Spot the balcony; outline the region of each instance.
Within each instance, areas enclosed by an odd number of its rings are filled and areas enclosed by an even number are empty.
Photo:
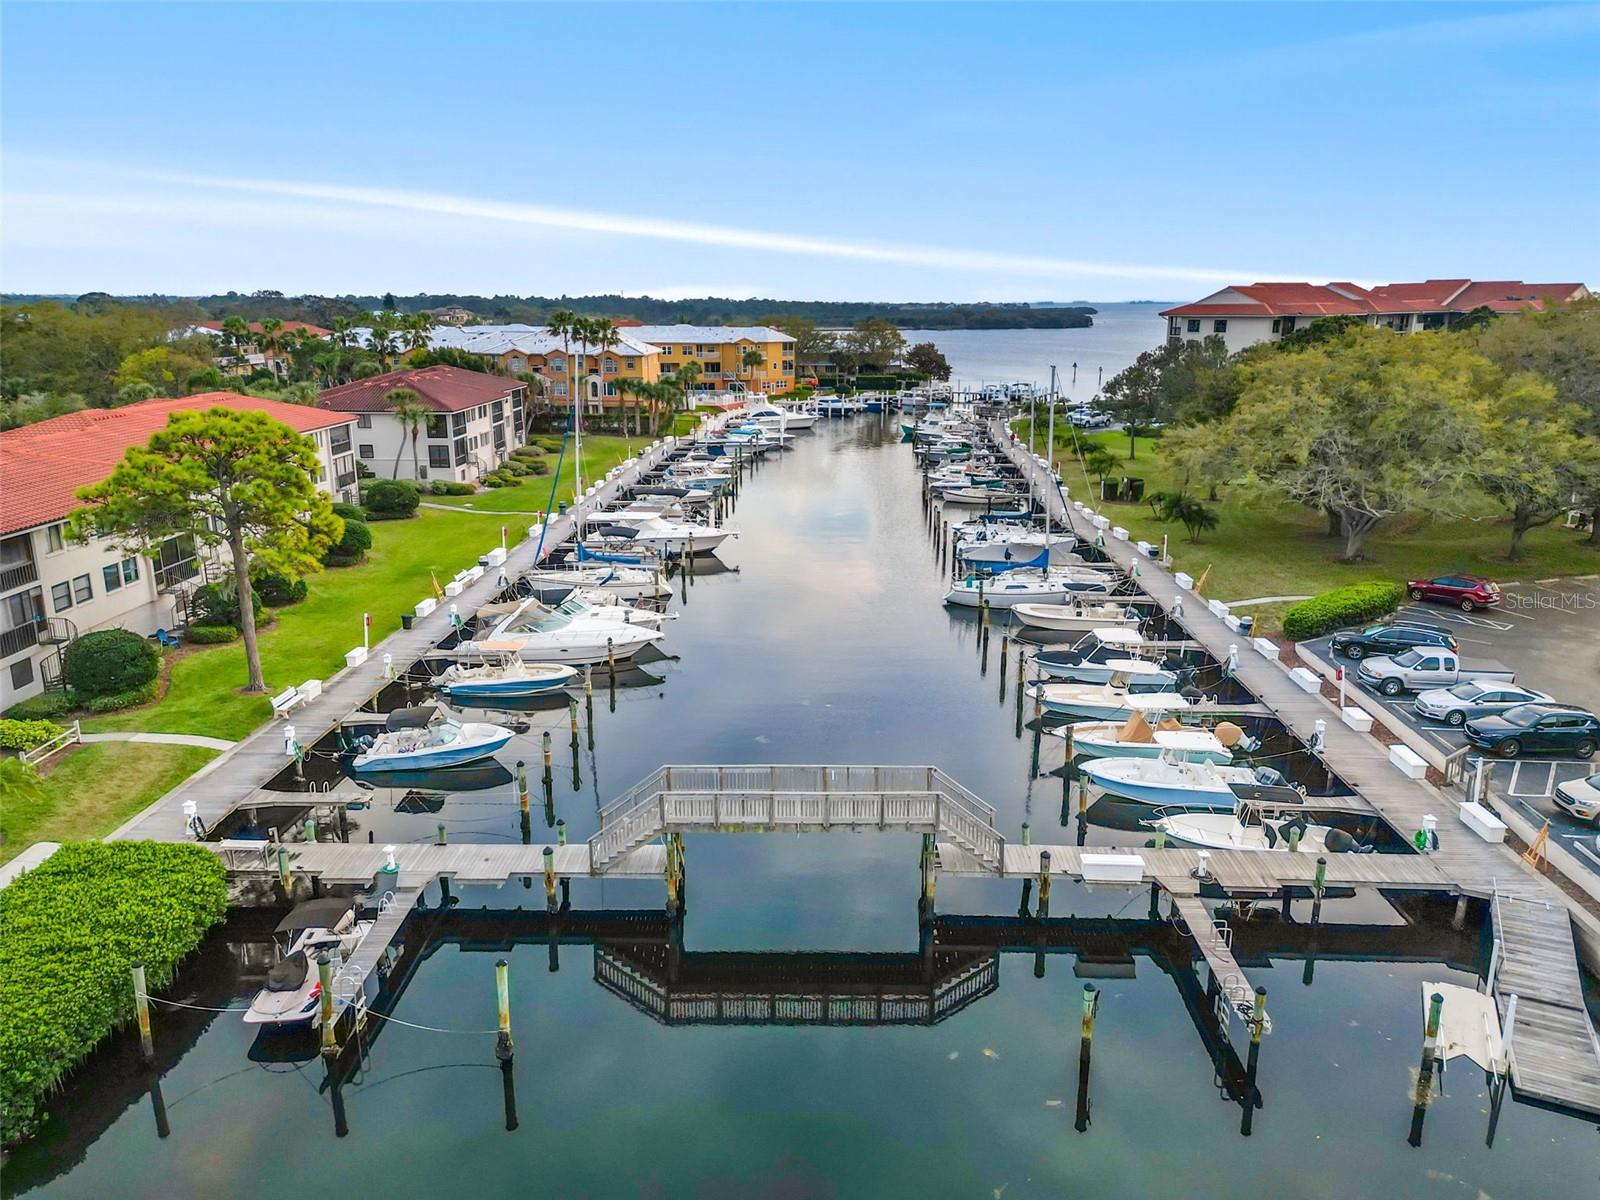
[[[0,631],[0,658],[6,658],[37,645],[39,641],[39,626],[29,623]]]
[[[7,592],[30,583],[38,582],[39,577],[36,563],[30,558],[22,561],[15,560],[0,565],[0,592]]]
[[[357,472],[351,469],[350,471],[339,474],[336,480],[337,488],[342,490],[354,485],[357,480]]]
[[[352,448],[352,440],[347,432],[341,431],[330,440],[330,453],[335,456],[351,453]]]

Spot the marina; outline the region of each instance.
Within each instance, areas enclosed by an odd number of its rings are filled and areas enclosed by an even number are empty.
[[[313,1089],[286,1089],[264,1065],[217,1086],[238,1105],[360,1162],[395,1149],[379,1127],[410,1119],[422,1156],[436,1136],[417,1127],[428,1088],[367,1089],[425,1063],[503,1065],[494,1084],[452,1083],[449,1129],[569,1128],[575,1155],[594,1146],[615,1054],[644,1063],[637,1086],[675,1091],[707,1070],[783,1069],[805,1096],[859,1114],[836,1163],[858,1183],[882,1137],[913,1125],[886,1117],[882,1074],[931,1097],[917,1125],[951,1145],[921,1156],[907,1180],[935,1168],[993,1191],[1021,1168],[985,1165],[974,1138],[1080,1139],[1087,1163],[1017,1147],[1002,1152],[1061,1184],[1135,1141],[1141,1118],[1197,1104],[1215,1155],[1247,1191],[1264,1167],[1239,1149],[1261,1139],[1294,1139],[1337,1111],[1335,1146],[1374,1145],[1385,1169],[1406,1172],[1416,1109],[1426,1108],[1425,1161],[1476,1146],[1455,1169],[1493,1193],[1531,1170],[1585,1170],[1575,1114],[1600,1113],[1575,1038],[1587,1022],[1571,922],[1563,947],[1549,887],[1504,852],[1443,835],[1433,853],[1398,852],[1435,800],[1407,797],[1377,743],[1366,749],[1273,665],[1248,653],[1219,671],[1237,637],[1190,597],[1177,620],[1158,563],[1110,573],[1119,599],[1150,615],[1138,653],[1183,656],[1197,667],[1184,721],[1238,720],[1311,795],[1353,828],[1382,819],[1392,842],[1369,854],[1198,849],[1157,843],[1092,797],[1024,690],[1027,655],[1081,635],[1046,631],[1034,642],[986,605],[947,609],[949,541],[917,532],[933,518],[892,412],[823,418],[791,448],[736,465],[738,541],[670,562],[663,641],[632,664],[579,666],[564,689],[463,711],[512,733],[482,776],[360,781],[343,772],[338,729],[429,702],[441,649],[474,637],[473,617],[537,563],[537,538],[507,547],[506,561],[452,596],[463,630],[444,606],[421,618],[122,831],[176,841],[201,828],[251,903],[281,917],[288,894],[366,896],[374,926],[334,978],[343,1005],[336,1055],[275,1043]],[[1503,1115],[1497,1079],[1458,1080],[1423,1106],[1408,1081],[1421,1041],[1417,980],[1477,985],[1489,974],[1512,1049],[1510,1096],[1539,1103]],[[224,1012],[195,1027],[187,1010],[156,1008],[167,1145],[219,1134],[216,1119],[171,1099],[267,1052]],[[163,998],[227,1010],[248,1003],[263,941],[248,905],[215,935],[194,975]],[[104,1178],[113,1156],[158,1138],[145,1112],[114,1113],[64,1185]],[[493,956],[511,959],[516,1061],[495,1059]],[[880,1070],[818,1073],[802,1063],[847,1046],[841,1039]],[[51,1177],[50,1137],[21,1158],[22,1186]],[[1096,531],[1059,506],[1052,518],[1091,559]],[[732,1124],[754,1136],[795,1115],[759,1105]],[[1309,1084],[1298,1061],[1311,1043],[1341,1060]],[[637,476],[625,467],[594,500],[621,503]],[[889,629],[921,655],[905,663],[877,651]],[[661,1147],[677,1171],[702,1172],[701,1151]],[[558,1154],[552,1187],[595,1187]],[[1533,1136],[1568,1142],[1561,1168],[1531,1148]],[[697,1038],[699,1026],[737,1029],[720,1052]],[[935,1085],[935,1065],[964,1079],[959,1095]],[[483,1165],[490,1176],[516,1171],[521,1151]],[[1078,1009],[1096,1012],[1091,1067]],[[561,548],[577,526],[555,522],[544,549]],[[759,1151],[737,1156],[747,1179],[765,1171]],[[604,1190],[629,1189],[629,1176],[603,1166]],[[301,1170],[277,1161],[263,1170],[285,1184]],[[1145,1194],[1187,1194],[1179,1174]],[[673,1115],[649,1134],[682,1141]],[[1350,1041],[1373,1024],[1385,1049]],[[856,590],[820,583],[819,562]],[[884,1177],[882,1194],[915,1192]]]

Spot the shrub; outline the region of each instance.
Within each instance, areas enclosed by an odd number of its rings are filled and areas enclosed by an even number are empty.
[[[345,520],[342,539],[332,546],[325,555],[323,561],[327,566],[349,566],[361,562],[374,543],[369,526],[362,522],[353,520]]]
[[[491,488],[500,488],[514,485],[516,481],[513,477],[496,472],[485,476],[482,481],[485,485]]]
[[[233,625],[191,625],[185,632],[185,640],[192,644],[200,645],[223,644],[236,640],[240,635],[240,631]]]
[[[551,463],[546,459],[541,458],[528,463],[528,473],[532,476],[542,476],[549,475],[553,469]]]
[[[135,688],[117,692],[100,694],[87,700],[85,704],[89,711],[95,713],[104,713],[137,706],[149,703],[156,699],[159,686],[157,680],[152,680]],[[231,630],[236,635],[238,630]]]
[[[408,518],[414,515],[420,501],[420,492],[415,484],[406,480],[377,480],[370,485],[364,498],[369,520],[400,519]]]
[[[549,453],[559,453],[563,447],[563,438],[558,436],[543,436],[533,439],[532,444]]]
[[[439,480],[431,483],[429,489],[432,494],[444,496],[449,495],[471,495],[477,490],[473,484],[457,481]]]
[[[1283,619],[1283,634],[1292,641],[1299,642],[1320,636],[1338,628],[1379,617],[1396,609],[1404,595],[1404,587],[1397,582],[1376,581],[1335,588],[1288,608]]]
[[[49,720],[39,719],[8,719],[0,719],[0,749],[25,751],[33,749],[64,732],[63,727]]]
[[[151,990],[169,983],[179,963],[197,948],[206,930],[227,916],[226,872],[215,854],[191,845],[125,841],[69,844],[0,892],[0,1133],[8,1143],[36,1130],[42,1102],[103,1038],[128,1019],[133,1009],[131,966],[142,962]]]
[[[230,626],[237,628],[240,616],[240,608],[237,593],[230,587],[226,588],[218,584],[206,584],[197,589],[191,599],[191,606],[194,612],[192,623],[197,625]],[[252,587],[252,606],[256,622],[260,624],[264,608],[263,598],[256,588]]]
[[[46,719],[62,715],[70,711],[76,704],[75,698],[70,691],[44,693],[13,705],[5,714],[7,718],[22,721]]]
[[[366,521],[365,511],[360,506],[343,502],[336,502],[331,505],[334,514],[343,519],[349,520]]]
[[[530,474],[532,470],[530,463],[513,458],[509,458],[498,468],[500,472],[520,477]]]
[[[543,457],[543,452],[540,448],[530,445],[525,445],[514,449],[510,453],[511,458],[526,461],[538,460]]]
[[[152,641],[126,630],[112,629],[87,633],[68,646],[65,652],[63,665],[65,680],[78,696],[89,698],[139,687],[154,680],[159,669],[159,651]]]
[[[308,594],[308,586],[304,579],[292,578],[276,571],[264,570],[252,580],[255,592],[267,606],[280,607],[295,604],[304,600]]]

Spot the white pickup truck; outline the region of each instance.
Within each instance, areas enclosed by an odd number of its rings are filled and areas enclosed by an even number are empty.
[[[1490,661],[1461,659],[1456,652],[1437,646],[1414,647],[1399,655],[1370,657],[1362,660],[1358,669],[1358,678],[1385,696],[1397,696],[1404,692],[1446,687],[1468,680],[1515,682],[1515,672],[1502,664]]]

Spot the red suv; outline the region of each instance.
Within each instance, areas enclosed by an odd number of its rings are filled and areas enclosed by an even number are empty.
[[[1476,576],[1454,575],[1408,582],[1408,592],[1411,599],[1420,601],[1424,600],[1449,604],[1468,612],[1497,605],[1503,599],[1498,585],[1490,580]]]

